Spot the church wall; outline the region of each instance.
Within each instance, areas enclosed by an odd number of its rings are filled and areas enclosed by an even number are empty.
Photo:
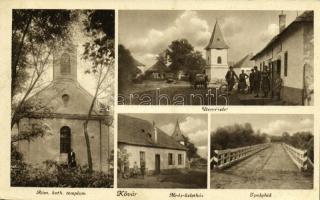
[[[140,168],[140,151],[144,151],[145,153],[146,167],[146,171],[151,171],[151,172],[155,170],[155,155],[158,154],[160,155],[160,170],[173,169],[181,169],[186,167],[185,163],[186,161],[186,151],[180,150],[176,150],[160,148],[154,148],[150,147],[138,146],[123,144],[118,144],[118,148],[122,149],[126,149],[129,154],[129,167],[133,169],[134,163],[135,162],[137,162],[138,167]],[[172,153],[173,155],[174,164],[172,165],[168,165],[168,153]],[[178,154],[182,154],[182,164],[178,166]]]
[[[209,65],[212,66],[216,67],[223,66],[227,66],[228,64],[228,50],[226,49],[219,50],[217,49],[210,49],[210,52],[209,50],[208,54],[210,58],[210,62]],[[222,60],[221,64],[218,64],[217,62],[217,58],[220,56]]]
[[[60,154],[60,129],[64,126],[68,126],[71,130],[71,147],[76,154],[76,160],[79,165],[87,165],[87,157],[86,144],[83,129],[83,124],[84,120],[72,119],[61,119],[51,118],[49,119],[44,119],[41,121],[51,129],[51,134],[42,138],[38,138],[33,141],[28,142],[26,141],[19,142],[18,147],[21,153],[23,153],[26,162],[35,166],[39,166],[43,165],[43,161],[50,160],[54,160],[60,163],[65,163],[67,160],[67,154]],[[90,141],[93,165],[93,169],[107,171],[108,165],[108,154],[107,150],[111,151],[113,148],[113,144],[108,137],[107,127],[101,124],[101,137],[100,134],[100,124],[98,120],[96,121],[90,121],[88,125],[88,129]],[[20,130],[23,130],[24,126],[30,124],[38,119],[23,119],[20,124]],[[108,149],[108,141],[110,141],[110,145]]]

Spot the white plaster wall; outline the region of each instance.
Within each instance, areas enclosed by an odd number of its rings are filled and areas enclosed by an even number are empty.
[[[158,154],[160,155],[160,170],[163,169],[185,168],[186,156],[186,152],[181,150],[176,150],[157,148],[138,146],[129,145],[123,144],[118,144],[120,149],[126,149],[129,154],[129,167],[133,169],[134,162],[137,162],[138,167],[140,168],[140,151],[144,151],[145,153],[146,167],[147,170],[155,170],[155,155]],[[172,165],[168,165],[168,153],[172,153],[173,155],[174,164]],[[178,154],[182,154],[182,164],[178,166]]]
[[[37,138],[36,140],[28,142],[24,141],[19,142],[18,147],[21,153],[23,153],[26,162],[31,164],[41,166],[45,160],[54,160],[60,162],[66,162],[67,155],[63,154],[60,154],[60,131],[61,127],[66,126],[70,127],[71,131],[71,147],[76,154],[76,160],[79,165],[87,165],[87,157],[86,144],[83,129],[83,120],[65,119],[45,119],[41,121],[51,129],[51,134],[41,138]],[[100,133],[100,125],[99,121],[90,121],[88,125],[89,139],[90,137],[91,152],[94,170],[108,171],[108,156],[113,148],[113,138],[112,134],[108,134],[107,126],[101,124],[101,136]],[[23,129],[24,125],[31,123],[37,119],[23,119],[20,123],[20,129]]]

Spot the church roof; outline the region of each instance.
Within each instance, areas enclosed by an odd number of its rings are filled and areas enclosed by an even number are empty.
[[[119,114],[118,117],[118,142],[128,144],[134,145],[151,147],[158,148],[162,148],[182,150],[186,150],[186,148],[182,145],[177,142],[171,137],[163,131],[157,127],[158,140],[156,144],[150,137],[149,134],[152,134],[153,128],[153,124],[145,120],[133,117],[127,115]]]
[[[210,49],[228,49],[229,47],[224,40],[221,30],[219,26],[218,22],[217,20],[213,30],[209,43],[206,47],[205,49],[207,50]]]
[[[83,115],[87,115],[92,101],[94,97],[88,92],[76,81],[52,81],[49,85],[44,88],[29,98],[28,98],[27,102],[29,102],[35,107],[39,107],[44,106],[44,109],[39,109],[34,112],[39,113],[46,112],[45,109],[51,109],[50,113],[55,114],[68,114]],[[65,105],[62,96],[66,94],[70,97],[68,101]],[[97,107],[94,106],[92,114],[95,115],[100,115]]]
[[[146,72],[168,72],[169,70],[169,69],[163,62],[159,61],[158,61],[148,69],[147,68]]]
[[[178,120],[177,120],[174,131],[172,135],[172,136],[177,142],[184,141],[184,137],[180,128],[180,126]]]

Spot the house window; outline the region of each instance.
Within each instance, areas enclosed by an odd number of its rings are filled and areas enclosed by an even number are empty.
[[[288,52],[285,52],[284,57],[284,76],[287,77],[288,63]]]
[[[70,58],[69,54],[65,53],[63,53],[61,57],[60,63],[61,71],[60,69],[61,73],[65,74],[69,74],[71,71],[71,65]]]
[[[178,154],[178,165],[182,165],[182,154]]]
[[[71,129],[69,127],[65,126],[60,129],[60,153],[69,153],[71,149]]]
[[[173,154],[172,153],[168,153],[168,165],[173,165]]]
[[[145,161],[145,152],[144,151],[140,151],[140,161]]]
[[[217,63],[220,64],[222,63],[222,60],[220,56],[217,58]]]

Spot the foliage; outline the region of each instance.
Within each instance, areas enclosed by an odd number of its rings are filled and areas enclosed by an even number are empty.
[[[91,149],[88,130],[88,125],[94,106],[98,101],[100,95],[106,92],[108,88],[112,87],[113,81],[109,82],[105,80],[113,77],[114,65],[114,10],[84,10],[86,16],[83,22],[85,26],[85,30],[87,35],[90,39],[90,41],[85,43],[84,46],[83,59],[91,62],[91,66],[84,72],[93,75],[96,80],[96,87],[90,107],[88,111],[87,117],[83,125],[84,129],[84,134],[86,143],[88,163],[89,170],[92,171],[92,160]]]
[[[308,132],[297,132],[291,135],[287,132],[283,132],[281,136],[272,136],[271,139],[272,142],[284,142],[296,148],[300,149],[307,150],[309,158],[313,161],[314,157],[314,136],[312,133]]]
[[[46,168],[35,168],[22,162],[17,165],[12,165],[11,172],[11,186],[32,187],[73,187],[86,188],[90,187],[95,188],[109,188],[113,187],[113,177],[112,173],[96,172],[90,172],[86,167],[69,168],[54,161],[46,161]]]
[[[223,127],[219,127],[216,131],[212,132],[211,137],[211,150],[218,150],[230,148],[234,148],[257,144],[266,142],[267,135],[265,134],[260,134],[260,132],[254,132],[254,131],[250,123],[246,123],[242,125],[240,124],[236,124],[228,126]]]
[[[31,141],[35,139],[40,137],[44,137],[46,135],[50,135],[51,133],[50,127],[39,119],[38,121],[35,121],[29,124],[24,124],[23,127],[19,127],[19,134],[15,134],[11,136],[11,143],[15,143],[15,142],[24,140],[27,141]]]
[[[184,136],[184,140],[185,146],[187,149],[187,157],[190,161],[193,158],[198,158],[200,157],[197,153],[198,148],[197,150],[197,148],[190,140],[187,136]]]
[[[206,63],[202,56],[201,52],[197,51],[195,51],[193,46],[185,39],[181,39],[179,40],[175,40],[171,43],[166,51],[166,53],[171,63],[169,67],[170,67],[172,71],[176,72],[179,70],[183,70],[187,71],[192,70],[197,70],[202,69],[204,68]]]
[[[119,93],[122,93],[123,89],[124,90],[130,85],[133,78],[134,77],[135,77],[137,70],[137,68],[134,63],[134,59],[132,55],[131,54],[130,50],[126,49],[126,47],[120,44],[118,47],[118,80],[119,86],[118,84],[119,89]]]
[[[49,58],[57,46],[63,41],[67,40],[69,31],[69,25],[73,19],[73,15],[71,11],[67,10],[51,10],[47,9],[43,10],[38,10],[27,9],[23,10],[13,10],[12,37],[12,63],[11,67],[12,71],[12,77],[11,88],[12,90],[11,97],[17,102],[12,104],[13,115],[11,121],[11,129],[19,120],[18,114],[24,110],[25,102],[32,92],[37,88],[42,76],[46,70],[49,62]]]
[[[130,154],[128,153],[126,149],[118,149],[117,153],[117,157],[118,161],[117,159],[118,166],[117,164],[118,168],[118,175],[124,175],[121,173],[124,173],[125,166],[129,163],[129,158]]]

